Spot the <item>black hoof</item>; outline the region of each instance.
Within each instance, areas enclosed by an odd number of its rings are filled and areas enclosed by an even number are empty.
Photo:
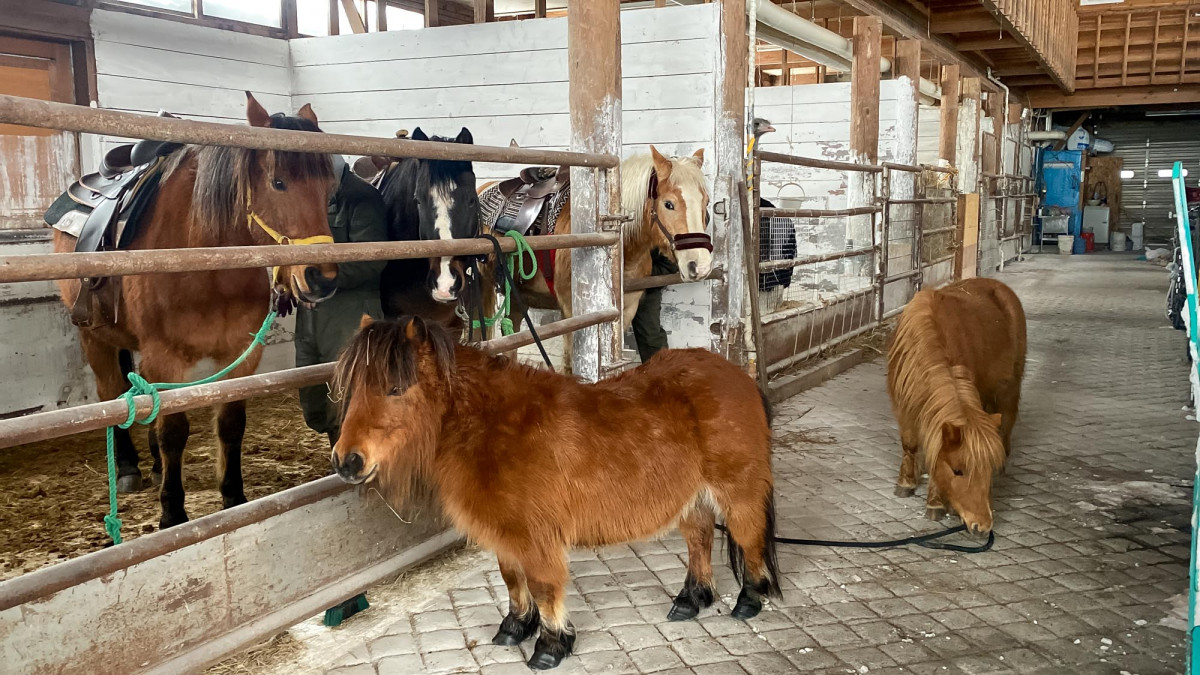
[[[897,485],[894,491],[894,496],[905,498],[913,496],[915,493],[915,487],[909,487]]]
[[[557,667],[572,651],[576,636],[573,632],[554,632],[543,628],[542,633],[535,646],[535,650],[528,663],[528,667],[534,670],[547,670]]]
[[[497,633],[492,640],[492,644],[504,646],[517,646],[536,634],[540,620],[539,613],[535,606],[532,612],[522,617],[511,612],[504,618]]]
[[[189,519],[185,512],[177,515],[165,514],[160,518],[159,527],[160,531],[178,525],[188,522]]]
[[[700,613],[700,608],[688,600],[677,598],[668,613],[667,618],[670,621],[682,621],[694,619]]]
[[[731,613],[731,616],[737,619],[746,620],[753,618],[759,614],[763,606],[761,600],[747,588],[743,588]]]
[[[141,473],[119,476],[117,479],[117,493],[126,494],[140,492],[144,487]]]

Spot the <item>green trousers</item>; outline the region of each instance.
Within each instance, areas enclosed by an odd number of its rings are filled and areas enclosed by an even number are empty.
[[[668,336],[661,323],[661,304],[664,288],[660,287],[646,290],[642,296],[636,313],[632,321],[632,326],[639,355],[643,364],[655,354],[668,346]],[[652,255],[652,275],[676,274],[679,270],[677,266],[669,259],[655,251]]]

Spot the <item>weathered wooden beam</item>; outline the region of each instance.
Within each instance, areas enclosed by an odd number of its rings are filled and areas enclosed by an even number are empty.
[[[852,159],[858,162],[873,164],[878,161],[879,115],[880,86],[879,81],[882,24],[878,17],[858,17],[854,19],[853,60],[851,74],[851,128],[850,147]]]
[[[1165,87],[1158,85],[1146,85],[1093,89],[1081,89],[1070,95],[1049,88],[1037,88],[1027,90],[1030,107],[1061,110],[1072,109],[1088,109],[1139,105],[1195,104],[1200,103],[1200,84],[1188,84]]]
[[[379,32],[387,32],[387,11],[388,4],[387,0],[376,0],[375,6],[376,10],[376,30]]]
[[[424,0],[424,23],[425,27],[436,27],[440,25],[439,6],[439,0]]]
[[[963,76],[986,77],[986,67],[978,60],[960,52],[951,40],[930,31],[930,16],[908,2],[897,2],[893,0],[841,0],[841,4],[864,14],[880,17],[886,27],[898,37],[922,40],[924,51],[927,57],[944,64],[959,64]]]
[[[953,167],[956,163],[956,152],[960,90],[961,82],[959,65],[944,66],[941,82],[942,95],[941,100],[939,142],[939,158]]]
[[[367,32],[365,17],[360,13],[358,8],[353,0],[340,0],[345,11],[351,29],[354,34],[362,34]]]
[[[1054,146],[1054,150],[1061,151],[1066,147],[1067,142],[1070,138],[1086,121],[1091,115],[1091,111],[1083,111],[1078,117],[1074,123],[1067,129],[1065,138],[1056,142]]]
[[[338,35],[340,30],[340,17],[339,19],[340,5],[339,0],[329,0],[328,7],[328,35],[333,36]]]
[[[930,26],[933,33],[965,33],[991,31],[998,31],[1000,27],[993,16],[981,8],[972,8],[970,9],[934,12],[931,19]]]
[[[535,0],[535,9],[534,13],[536,18],[545,18],[547,13],[547,0]]]
[[[483,23],[495,21],[494,8],[494,0],[474,0],[474,23]]]
[[[568,4],[568,70],[571,134],[571,149],[620,154],[622,109],[620,0],[590,0]],[[619,287],[621,271],[620,247],[572,251],[572,313],[601,311],[616,306],[620,312],[621,296],[614,291]],[[597,232],[602,229],[601,214],[620,214],[619,167],[605,172],[571,169],[572,196],[571,205],[572,230],[576,232]],[[572,334],[571,368],[574,375],[586,381],[597,381],[605,368],[621,360],[623,333],[618,318],[616,325],[593,326]]]

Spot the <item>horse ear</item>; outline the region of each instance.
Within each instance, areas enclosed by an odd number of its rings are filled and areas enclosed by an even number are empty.
[[[1002,425],[1003,415],[999,413],[995,413],[990,415],[989,416],[991,422],[998,428]]]
[[[692,156],[696,161],[697,165],[703,166],[704,156],[704,149],[700,147]]]
[[[361,330],[367,327],[373,323],[373,318],[369,315],[364,313],[360,320],[359,329]]]
[[[473,144],[473,138],[471,132],[465,127],[463,127],[457,137],[456,142],[460,144]]]
[[[426,330],[422,320],[418,317],[412,316],[406,326],[405,331],[406,339],[410,341],[422,341]]]
[[[515,138],[511,138],[510,141],[509,147],[512,148],[518,148],[520,147],[518,143]]]
[[[672,169],[671,161],[663,155],[652,145],[650,147],[652,159],[659,183],[669,180]]]
[[[247,120],[251,126],[260,127],[270,127],[270,115],[256,99],[250,91],[245,91],[247,99]]]
[[[314,125],[318,125],[318,119],[313,109],[310,104],[307,103],[302,106],[298,112],[298,116],[309,121]]]
[[[421,141],[425,141],[429,140],[427,135],[423,131],[419,126],[413,130],[411,137],[412,140]]]
[[[962,428],[949,422],[943,424],[942,429],[942,439],[943,447],[956,447],[962,444]]]

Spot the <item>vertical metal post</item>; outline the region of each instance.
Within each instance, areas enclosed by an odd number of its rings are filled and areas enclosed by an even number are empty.
[[[568,4],[568,50],[571,150],[621,155],[621,44],[619,0],[590,0]],[[621,310],[619,274],[621,259],[620,244],[612,248],[572,249],[572,310],[577,314],[598,311],[614,305]],[[603,217],[620,213],[620,192],[619,169],[600,171],[572,167],[571,178],[573,190],[571,205],[572,230],[577,233],[599,231],[602,223],[614,222]],[[613,323],[583,329],[572,334],[572,373],[586,381],[598,381],[604,368],[620,360],[623,334],[621,316]]]

